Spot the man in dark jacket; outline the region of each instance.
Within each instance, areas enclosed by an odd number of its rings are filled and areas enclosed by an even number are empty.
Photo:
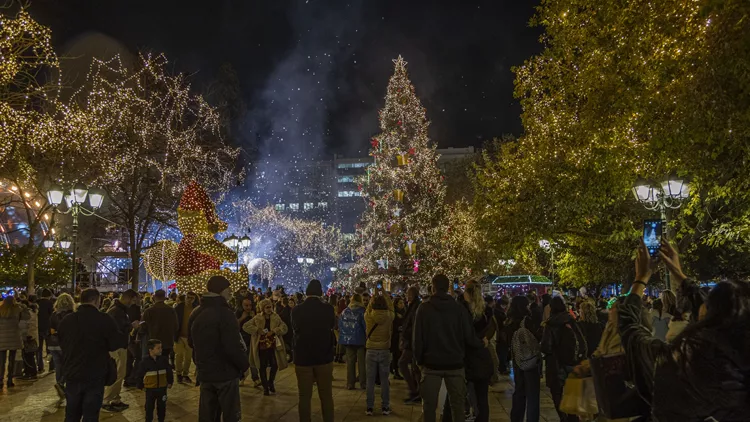
[[[127,359],[125,380],[123,385],[126,387],[137,387],[137,377],[134,377],[142,356],[141,345],[138,341],[138,334],[139,330],[137,328],[130,331],[128,347],[127,348]],[[130,306],[128,307],[127,314],[131,324],[135,323],[139,324],[142,319],[140,304],[140,295],[137,294]]]
[[[403,322],[400,337],[401,356],[398,363],[400,371],[407,383],[410,394],[404,401],[408,404],[417,403],[422,400],[419,395],[419,385],[418,383],[421,378],[421,374],[414,360],[412,342],[414,322],[418,308],[421,303],[418,287],[412,286],[407,291],[407,297],[408,307]]]
[[[81,292],[81,303],[77,311],[66,316],[60,324],[58,335],[63,355],[63,371],[66,382],[65,392],[66,398],[66,421],[97,421],[103,401],[105,381],[109,366],[110,352],[125,348],[127,341],[112,317],[99,311],[99,292],[95,289],[87,289]]]
[[[189,332],[188,343],[193,350],[200,387],[199,422],[212,422],[220,418],[225,422],[238,422],[241,418],[239,383],[240,378],[249,367],[248,354],[241,341],[238,322],[228,303],[232,296],[229,280],[221,276],[213,276],[207,283],[208,292],[203,295],[201,304],[192,314],[188,322]]]
[[[482,348],[486,345],[476,336],[468,314],[462,305],[452,298],[448,293],[450,281],[445,275],[439,274],[432,278],[433,295],[418,308],[414,325],[413,342],[414,359],[423,369],[422,391],[424,422],[436,422],[436,411],[441,383],[445,382],[447,393],[452,405],[453,422],[463,422],[465,418],[464,413],[464,403],[466,392],[464,365],[466,347],[475,348]]]
[[[143,319],[145,327],[148,331],[150,339],[157,339],[162,342],[163,356],[170,356],[174,346],[174,339],[179,330],[178,329],[179,325],[177,315],[173,307],[169,306],[165,302],[167,296],[165,290],[158,290],[153,294],[154,305],[143,312]]]
[[[122,384],[127,372],[127,346],[129,342],[131,330],[138,327],[139,322],[130,320],[128,313],[129,308],[136,299],[138,295],[134,290],[130,289],[122,293],[119,298],[114,300],[107,312],[115,321],[121,340],[122,347],[111,353],[112,357],[115,361],[117,369],[117,377],[115,383],[105,388],[104,401],[104,405],[102,409],[107,412],[118,412],[127,409],[129,406],[121,401],[120,395]]]
[[[319,280],[311,280],[306,289],[307,297],[305,301],[294,308],[291,316],[295,339],[294,344],[295,366],[299,395],[299,421],[304,422],[309,422],[311,418],[311,403],[313,384],[317,384],[324,422],[330,422],[334,421],[334,412],[332,392],[334,348],[334,328],[336,321],[335,311],[332,306],[322,301],[323,290]]]
[[[40,373],[44,372],[44,365],[43,352],[45,347],[47,347],[47,340],[50,333],[50,318],[53,312],[53,302],[51,298],[51,293],[49,289],[43,289],[41,293],[41,298],[37,301],[38,309],[38,313],[37,317],[38,321],[38,336],[37,362],[38,372]],[[54,369],[53,363],[50,363],[50,370]]]

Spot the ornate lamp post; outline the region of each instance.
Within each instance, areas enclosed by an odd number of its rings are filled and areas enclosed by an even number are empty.
[[[76,286],[77,268],[76,259],[77,249],[78,219],[79,215],[88,216],[94,216],[103,203],[104,195],[103,191],[96,189],[89,190],[85,185],[78,183],[69,191],[67,195],[59,185],[52,186],[47,192],[47,198],[49,202],[53,207],[53,212],[58,212],[64,214],[69,214],[73,217],[72,234],[72,259],[73,263],[71,288],[74,293]],[[60,211],[58,207],[62,202],[64,198],[67,204],[67,211]],[[90,210],[83,206],[87,198],[92,209]],[[62,248],[67,249],[63,244],[65,242],[70,246],[71,242],[65,241],[60,242]]]
[[[639,179],[631,189],[637,201],[641,203],[647,210],[660,212],[661,219],[665,228],[665,232],[668,238],[670,237],[669,233],[667,209],[679,209],[684,201],[688,199],[690,195],[690,184],[688,180],[672,175],[671,175],[659,183],[653,183],[644,179]],[[669,271],[665,271],[665,280],[668,287],[670,284],[670,278]]]

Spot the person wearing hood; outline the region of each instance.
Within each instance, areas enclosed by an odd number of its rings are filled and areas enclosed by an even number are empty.
[[[382,414],[387,415],[391,414],[390,403],[389,374],[391,356],[390,347],[392,332],[392,326],[395,315],[392,301],[389,294],[380,287],[376,290],[376,294],[369,303],[364,315],[367,332],[366,340],[367,380],[367,415],[372,415],[374,404],[374,394],[376,375],[380,375],[381,386]]]
[[[422,391],[424,422],[435,422],[440,388],[444,380],[448,398],[451,402],[452,418],[453,422],[461,422],[465,420],[464,405],[466,394],[465,372],[464,367],[467,348],[480,349],[486,345],[476,334],[469,315],[465,308],[449,295],[450,280],[443,274],[436,274],[432,280],[433,295],[419,306],[414,323],[413,344],[414,357],[417,364],[423,367]]]
[[[570,314],[563,298],[556,295],[550,302],[550,317],[543,325],[543,331],[541,345],[541,350],[545,356],[546,383],[548,387],[561,422],[578,422],[578,417],[574,415],[569,415],[559,410],[563,394],[563,388],[568,375],[583,359],[586,355],[588,347],[585,343],[585,338],[575,320]]]
[[[366,364],[365,351],[366,337],[365,308],[360,294],[354,294],[351,298],[348,307],[344,309],[339,318],[339,343],[345,347],[346,353],[347,377],[347,389],[351,390],[355,389],[357,366],[359,370],[359,378],[360,388],[364,389],[366,382]]]
[[[202,297],[200,306],[194,310],[188,321],[188,344],[193,350],[197,371],[197,376],[200,382],[199,421],[212,421],[221,419],[225,422],[236,422],[241,420],[241,410],[239,388],[239,379],[250,367],[247,353],[240,336],[238,323],[228,301],[232,296],[229,280],[222,276],[212,276],[207,283],[207,292]]]
[[[419,382],[421,375],[418,365],[415,363],[412,345],[413,330],[416,313],[421,301],[419,294],[419,288],[416,286],[410,286],[406,293],[408,305],[404,317],[400,334],[399,347],[401,350],[401,355],[398,363],[400,372],[406,381],[409,391],[409,396],[403,401],[407,404],[419,403],[421,400],[419,393]]]

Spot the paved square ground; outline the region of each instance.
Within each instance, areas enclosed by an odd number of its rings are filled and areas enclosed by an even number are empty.
[[[55,422],[64,420],[64,408],[56,408],[57,396],[54,390],[54,374],[46,373],[35,382],[16,381],[16,388],[1,390],[0,395],[0,422],[28,422],[32,421]],[[365,417],[365,390],[345,390],[345,364],[334,364],[334,397],[336,421],[356,421],[389,420],[395,422],[421,420],[421,406],[401,404],[407,394],[407,389],[404,381],[391,380],[391,398],[393,413],[389,416]],[[264,397],[261,390],[248,385],[241,387],[243,421],[265,421],[297,421],[297,389],[294,369],[291,367],[277,374],[277,396]],[[177,384],[168,392],[167,421],[193,422],[198,420],[199,388]],[[145,420],[144,403],[144,393],[136,389],[123,389],[122,400],[132,406],[122,413],[100,413],[100,420],[107,422],[141,422]],[[509,421],[513,386],[508,377],[503,377],[501,381],[490,389],[490,421]],[[558,421],[548,390],[542,386],[541,416],[543,421]],[[314,392],[312,404],[314,421],[321,421],[319,403]],[[379,391],[376,389],[376,411],[380,406]]]

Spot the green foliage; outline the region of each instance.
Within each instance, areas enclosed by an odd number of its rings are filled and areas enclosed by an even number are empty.
[[[72,270],[70,257],[60,250],[54,249],[49,250],[45,249],[40,253],[35,262],[35,281],[37,286],[53,286],[66,284],[70,279]],[[29,255],[34,250],[28,246],[16,247],[3,251],[0,255],[0,285],[21,287],[27,285]]]
[[[691,265],[699,263],[711,248],[722,260],[722,274],[747,275],[742,264],[732,261],[748,250],[750,206],[750,167],[748,163],[750,124],[750,2],[735,0],[664,1],[566,0],[544,0],[531,24],[544,26],[544,51],[516,69],[516,93],[523,107],[524,136],[517,141],[501,142],[496,149],[485,153],[475,172],[475,207],[481,211],[480,221],[495,251],[506,256],[543,238],[558,242],[561,280],[571,285],[608,282],[622,277],[639,234],[640,220],[650,215],[631,197],[630,188],[638,176],[658,179],[673,172],[693,177],[694,191],[690,202],[671,216],[672,226]]]

